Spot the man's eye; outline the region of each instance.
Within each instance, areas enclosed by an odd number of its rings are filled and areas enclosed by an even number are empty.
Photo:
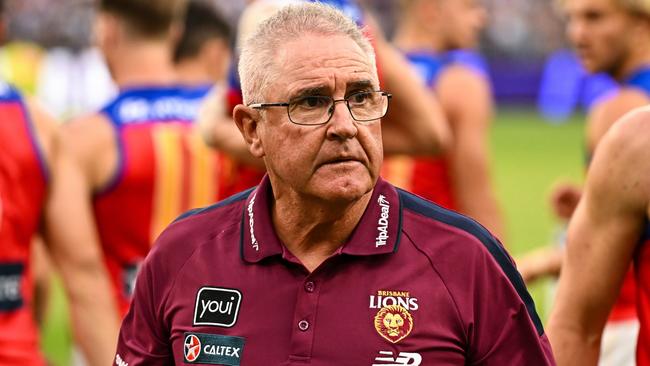
[[[356,93],[350,96],[349,98],[349,102],[355,104],[362,104],[367,102],[371,97],[371,93],[369,92],[362,92],[360,93]]]
[[[309,97],[304,97],[297,100],[295,103],[298,107],[305,108],[319,108],[327,106],[328,102],[328,98],[327,98],[320,96],[307,96]]]

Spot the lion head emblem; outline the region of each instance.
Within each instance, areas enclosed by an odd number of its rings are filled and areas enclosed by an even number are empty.
[[[413,320],[411,315],[404,307],[397,305],[390,305],[379,310],[374,319],[374,324],[377,331],[382,337],[393,343],[397,343],[409,335],[413,327]]]

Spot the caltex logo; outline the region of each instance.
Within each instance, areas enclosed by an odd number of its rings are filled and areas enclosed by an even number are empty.
[[[195,361],[199,357],[201,350],[201,343],[198,337],[192,334],[186,336],[184,344],[184,353],[186,361],[191,362]]]

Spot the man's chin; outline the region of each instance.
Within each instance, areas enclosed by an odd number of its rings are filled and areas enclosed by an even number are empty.
[[[328,181],[324,181],[321,185],[317,185],[313,190],[314,195],[322,199],[327,201],[344,203],[347,202],[353,202],[360,199],[374,188],[374,184],[368,179],[353,179],[349,177],[341,177],[338,179],[333,179]]]
[[[599,73],[603,71],[601,67],[590,58],[588,58],[580,57],[580,62],[584,69],[590,74],[594,74]]]

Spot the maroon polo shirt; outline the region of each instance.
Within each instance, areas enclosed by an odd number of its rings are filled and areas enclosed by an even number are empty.
[[[163,233],[144,263],[138,278],[133,301],[121,329],[115,362],[119,365],[206,364],[235,365],[312,365],[316,366],[349,365],[554,365],[549,344],[531,299],[509,256],[495,238],[476,222],[396,188],[382,180],[377,183],[370,203],[349,240],[311,274],[282,244],[275,233],[270,216],[270,204],[273,197],[270,181],[266,177],[257,188],[240,194],[212,207],[191,212],[180,218]]]

